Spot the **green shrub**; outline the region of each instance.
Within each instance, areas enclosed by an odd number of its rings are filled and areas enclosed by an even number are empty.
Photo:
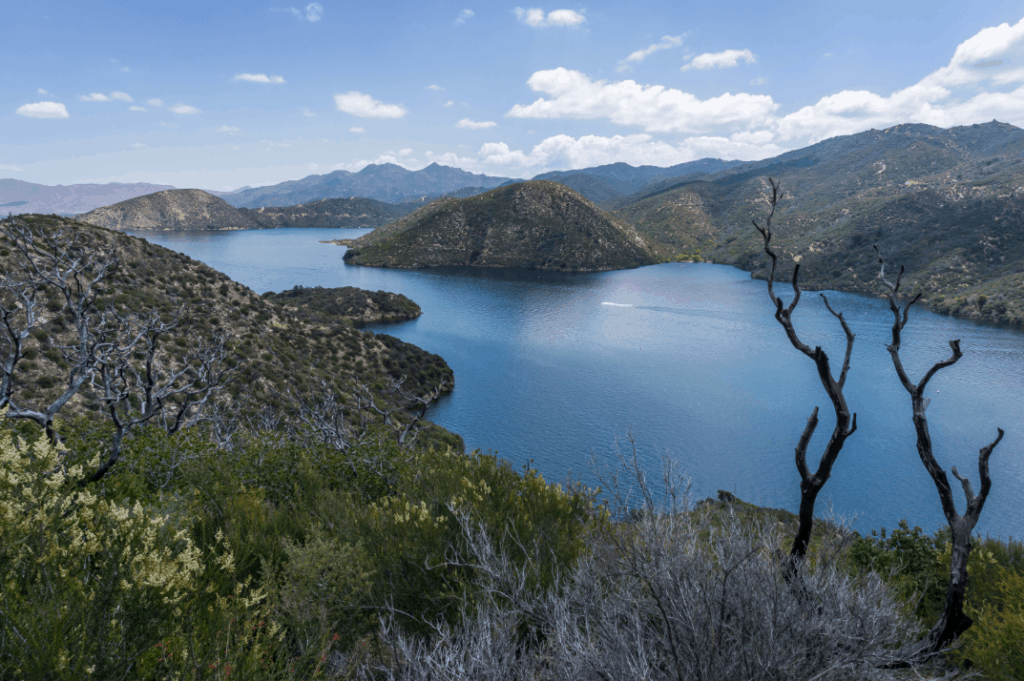
[[[958,654],[961,661],[969,660],[984,672],[986,678],[1004,681],[1017,681],[1024,678],[1024,571],[998,567],[998,579],[991,582],[999,600],[983,601],[977,609],[968,601],[968,614],[976,620],[964,636],[964,644]]]

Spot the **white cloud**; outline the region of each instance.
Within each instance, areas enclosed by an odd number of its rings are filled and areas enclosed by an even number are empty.
[[[516,7],[514,12],[518,20],[527,25],[538,28],[549,27],[574,27],[586,22],[586,18],[580,13],[566,9],[553,10],[545,15],[544,9],[534,8],[525,9],[521,7]]]
[[[101,93],[92,93],[88,95],[83,95],[79,96],[79,101],[100,102],[108,102],[112,100],[105,95]]]
[[[404,116],[408,112],[402,105],[386,104],[374,99],[369,95],[354,91],[334,96],[338,110],[357,116],[365,118],[396,119]]]
[[[178,125],[170,123],[164,122],[160,122],[160,125],[167,128],[172,129],[178,129],[179,127]]]
[[[324,8],[320,3],[315,2],[308,4],[305,8],[305,19],[310,22],[316,22],[321,20]]]
[[[163,100],[156,98],[152,99],[148,99],[146,103],[151,106],[160,107],[164,106]]]
[[[8,164],[0,164],[0,170],[9,171],[15,171],[20,172],[23,170],[16,166]]]
[[[110,94],[111,99],[116,101],[131,102],[133,101],[132,97],[126,93],[118,91],[115,91]]]
[[[221,133],[226,133],[234,136],[241,135],[241,131],[238,127],[223,125],[219,127],[214,131]]]
[[[182,104],[177,104],[177,105],[170,107],[170,111],[176,114],[185,115],[193,115],[201,113],[201,110],[193,106]]]
[[[717,53],[704,53],[693,58],[690,63],[681,67],[682,72],[693,68],[703,70],[715,68],[729,68],[736,67],[740,60],[750,63],[756,63],[756,59],[752,52],[748,49],[739,50],[732,49]]]
[[[493,121],[479,122],[474,121],[468,118],[463,118],[454,125],[460,129],[477,130],[493,128],[497,126],[497,123]]]
[[[302,112],[303,116],[306,117],[316,117],[316,113],[313,112],[308,109],[308,107],[303,107]]]
[[[443,105],[446,107],[448,107],[454,105],[454,100],[450,100]]]
[[[399,151],[398,154],[401,157],[410,156],[413,152],[414,154],[413,149],[409,148],[404,148]]]
[[[269,84],[281,84],[285,83],[285,79],[280,76],[269,76],[263,73],[257,74],[242,73],[234,76],[234,80],[239,81],[244,81]]]
[[[141,106],[131,106],[130,108],[129,106],[129,111],[141,112],[145,112],[148,110],[147,109]]]
[[[261,144],[268,145],[268,149],[271,148],[285,148],[283,149],[291,148],[293,145],[289,143],[279,143],[268,140],[261,140]]]
[[[426,89],[439,92],[443,92],[445,89],[442,87],[435,84],[431,84],[431,85],[426,86],[425,90]]]
[[[579,71],[558,68],[534,73],[527,82],[532,90],[550,96],[526,105],[515,105],[506,115],[521,118],[549,118],[606,119],[620,125],[640,127],[649,132],[703,132],[723,127],[748,128],[760,124],[779,107],[769,95],[735,94],[728,93],[702,101],[692,94],[658,85],[641,85],[632,80],[616,82],[594,81]]]
[[[142,143],[136,142],[131,145],[133,149],[138,149],[136,150],[144,149],[148,148],[148,145]]]
[[[25,104],[16,109],[16,113],[24,117],[48,119],[64,119],[69,118],[69,114],[64,104],[50,101]]]
[[[755,86],[764,85],[768,83],[768,79],[764,77],[758,77],[750,81],[750,84]]]
[[[456,18],[454,22],[457,26],[465,23],[469,19],[476,15],[472,10],[468,9],[463,9]]]
[[[43,88],[39,88],[37,91],[38,94],[45,95],[49,95],[50,93],[44,89]]]
[[[620,72],[626,70],[634,63],[640,63],[649,56],[659,51],[671,49],[682,45],[683,34],[676,36],[663,36],[659,42],[655,43],[644,49],[635,51],[628,56],[622,61],[617,69]]]
[[[349,131],[353,133],[360,134],[365,134],[366,130],[362,127],[351,127]]]

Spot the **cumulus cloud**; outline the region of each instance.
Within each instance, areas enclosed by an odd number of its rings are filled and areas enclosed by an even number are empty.
[[[285,83],[285,79],[283,77],[274,75],[270,76],[262,73],[258,74],[253,74],[243,73],[234,76],[234,80],[268,84],[281,84]]]
[[[350,127],[349,131],[356,134],[365,134],[366,130],[362,127]]]
[[[474,121],[468,118],[463,118],[454,125],[461,129],[478,130],[492,128],[498,125],[495,121],[478,122]]]
[[[138,106],[137,105],[129,107],[129,111],[141,112],[145,112],[148,110],[142,106]]]
[[[163,100],[156,98],[148,99],[146,103],[150,106],[159,107],[165,106]]]
[[[182,104],[178,104],[170,107],[170,111],[176,114],[185,115],[193,115],[201,113],[201,110],[193,106]]]
[[[399,151],[398,154],[400,157],[404,157],[409,156],[414,153],[413,149],[409,148],[404,148]]]
[[[69,118],[69,114],[64,104],[50,101],[44,101],[42,102],[25,104],[16,109],[17,114],[25,117],[47,119],[64,119]]]
[[[431,85],[426,86],[425,90],[426,89],[439,92],[443,92],[444,88],[435,84],[431,84]]]
[[[444,105],[445,107],[449,107],[455,104],[454,100],[448,100]]]
[[[223,125],[219,127],[214,131],[221,133],[226,133],[234,136],[241,135],[241,131],[238,127]]]
[[[468,9],[463,9],[456,18],[454,22],[457,26],[465,23],[469,19],[476,15],[472,10]]]
[[[705,70],[715,68],[729,68],[736,67],[741,60],[750,63],[756,63],[756,59],[752,52],[748,49],[738,50],[730,49],[722,52],[714,53],[704,53],[693,58],[691,62],[681,67],[682,72],[692,69]]]
[[[109,97],[101,93],[92,93],[88,95],[80,95],[79,98],[80,101],[96,102],[108,102],[112,100]]]
[[[38,88],[37,93],[41,95],[49,95],[50,93],[44,89],[42,88]]]
[[[407,111],[402,105],[386,104],[373,98],[368,94],[352,91],[344,94],[335,95],[334,99],[338,110],[357,116],[365,118],[388,119],[395,119],[404,117]]]
[[[548,96],[527,105],[515,105],[506,115],[521,118],[551,118],[606,119],[620,125],[640,127],[649,132],[673,132],[696,133],[723,127],[746,128],[760,124],[779,107],[770,96],[741,93],[736,95],[728,93],[702,101],[692,94],[658,85],[642,85],[632,80],[616,82],[594,81],[579,71],[558,68],[534,73],[527,82],[530,89]]]
[[[625,58],[617,69],[620,72],[629,69],[632,64],[636,64],[641,62],[649,56],[659,51],[676,48],[682,45],[683,39],[683,34],[676,36],[663,36],[659,42],[655,43],[644,49],[635,51]]]
[[[115,91],[110,94],[110,98],[115,101],[132,102],[133,100],[131,96],[126,93],[118,91]]]
[[[517,6],[514,11],[518,20],[527,25],[538,28],[549,27],[576,27],[586,22],[586,18],[580,13],[566,9],[555,10],[545,14],[544,10],[537,8],[525,9]]]

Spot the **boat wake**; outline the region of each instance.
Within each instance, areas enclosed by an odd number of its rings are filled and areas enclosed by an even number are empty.
[[[601,304],[603,305],[619,307],[636,307],[632,304],[626,304],[603,301]]]

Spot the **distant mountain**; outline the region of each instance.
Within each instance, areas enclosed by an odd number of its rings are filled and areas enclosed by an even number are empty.
[[[247,189],[224,196],[233,206],[252,208],[275,206],[290,206],[327,198],[366,197],[395,204],[409,198],[438,195],[467,187],[491,188],[507,182],[508,178],[475,174],[435,163],[418,171],[411,171],[394,164],[369,165],[355,173],[340,170],[324,175],[312,175],[302,179],[265,187]]]
[[[94,210],[78,217],[80,221],[115,230],[167,231],[178,230],[222,230],[257,229],[265,227],[250,215],[236,209],[221,199],[201,190],[191,189],[178,189],[153,193]]]
[[[552,180],[566,185],[593,201],[600,203],[627,196],[642,190],[649,186],[683,176],[705,175],[722,171],[741,164],[741,161],[705,158],[668,167],[650,166],[646,165],[635,167],[623,162],[582,169],[550,172],[534,176],[534,180]]]
[[[696,255],[752,270],[755,276],[766,276],[767,261],[750,219],[764,217],[767,176],[781,180],[786,196],[775,217],[775,245],[782,256],[780,278],[789,278],[795,261],[801,262],[801,279],[808,288],[830,288],[879,295],[877,261],[871,245],[877,242],[893,266],[906,265],[905,283],[919,288],[932,308],[971,318],[1024,325],[1024,157],[1024,129],[996,122],[945,129],[920,124],[909,124],[834,138],[766,160],[740,164],[710,175],[648,187],[614,213],[637,228],[662,257]]]
[[[0,213],[8,213],[19,214],[30,213],[71,215],[89,211],[102,206],[163,190],[175,189],[171,186],[142,183],[125,184],[121,183],[95,184],[84,184],[48,186],[15,179],[0,179]]]
[[[373,266],[410,268],[449,265],[465,265],[479,267],[523,267],[568,271],[598,271],[628,268],[653,263],[655,259],[645,243],[631,226],[598,209],[593,203],[563,185],[548,181],[530,181],[505,186],[466,199],[442,199],[353,241],[344,257],[347,263]]]
[[[296,206],[283,207],[245,208],[235,209],[266,227],[365,228],[376,228],[410,212],[419,206],[406,204],[395,205],[367,198],[356,197],[350,198],[325,199]]]

